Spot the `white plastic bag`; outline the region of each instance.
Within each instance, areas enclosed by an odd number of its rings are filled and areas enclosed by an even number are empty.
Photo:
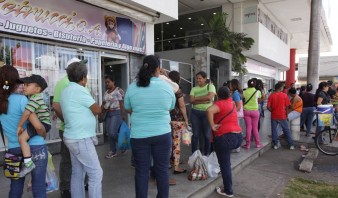
[[[209,177],[217,177],[220,172],[220,167],[219,165],[217,156],[215,152],[213,152],[208,156],[207,161],[207,169]]]
[[[188,164],[191,169],[193,169],[194,165],[195,162],[198,156],[202,157],[200,158],[203,159],[203,157],[200,151],[201,150],[197,150],[189,157],[188,162]]]
[[[46,173],[46,190],[47,192],[51,192],[59,189],[59,183],[57,175],[56,177],[55,168],[52,160],[52,156],[48,151],[48,163]]]
[[[182,132],[182,143],[189,146],[191,143],[191,139],[192,133],[190,129],[190,126],[187,130],[186,127]]]

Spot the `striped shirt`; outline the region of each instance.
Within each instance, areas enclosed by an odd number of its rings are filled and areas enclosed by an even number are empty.
[[[50,114],[48,108],[43,99],[41,95],[42,94],[35,94],[30,97],[25,109],[31,112],[36,114],[39,120],[42,122],[50,125],[51,124],[50,119]]]

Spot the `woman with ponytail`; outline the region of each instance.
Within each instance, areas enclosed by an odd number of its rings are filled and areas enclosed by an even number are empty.
[[[0,68],[0,120],[4,134],[8,141],[8,152],[15,155],[21,155],[22,153],[18,140],[17,131],[17,127],[28,101],[28,99],[24,96],[16,93],[18,86],[17,81],[19,77],[18,71],[12,66],[6,65],[1,67]],[[32,181],[32,187],[33,197],[46,198],[46,188],[45,183],[48,153],[44,138],[40,135],[37,135],[28,140],[30,147],[33,161],[36,167],[31,173]],[[8,197],[22,197],[25,180],[23,175],[20,179],[11,179],[10,190]],[[26,122],[23,127],[26,128]]]
[[[151,163],[150,157],[153,156],[155,178],[157,182],[158,197],[165,198],[169,198],[169,180],[168,169],[170,150],[172,144],[171,135],[170,116],[169,111],[175,107],[176,98],[172,87],[166,82],[158,78],[160,73],[160,63],[158,58],[152,54],[144,58],[143,63],[137,75],[137,82],[133,83],[129,86],[125,95],[124,106],[126,111],[131,113],[131,139],[132,153],[134,158],[135,172],[135,184],[136,198],[140,198],[147,197],[148,189],[149,170]]]

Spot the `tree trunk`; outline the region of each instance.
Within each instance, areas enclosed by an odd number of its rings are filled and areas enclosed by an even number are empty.
[[[312,84],[315,89],[318,85],[319,79],[319,69],[320,43],[320,21],[322,5],[322,0],[312,0],[311,3],[311,9],[310,28],[309,43],[307,69],[307,82]],[[315,90],[314,88],[313,93]]]

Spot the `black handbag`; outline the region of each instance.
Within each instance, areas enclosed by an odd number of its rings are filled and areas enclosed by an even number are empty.
[[[8,152],[7,149],[5,149],[5,153],[4,157],[3,166],[4,176],[11,179],[18,179],[20,178],[20,174],[22,167],[23,163],[23,159],[22,155],[15,155]],[[5,148],[6,148],[5,141],[2,126],[0,121],[0,125],[1,137],[2,137]]]
[[[104,110],[98,117],[98,122],[101,123],[105,121],[108,114],[109,110]]]

